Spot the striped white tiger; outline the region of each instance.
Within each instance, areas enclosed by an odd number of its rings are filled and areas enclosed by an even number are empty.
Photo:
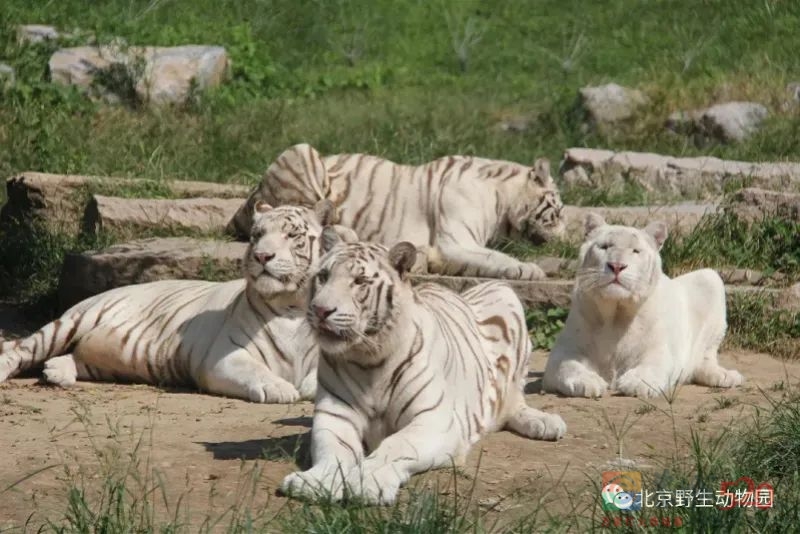
[[[502,281],[487,281],[459,294],[435,283],[412,287],[405,275],[415,259],[415,246],[404,241],[389,249],[376,243],[341,243],[334,233],[323,231],[325,254],[310,287],[309,319],[319,344],[318,386],[311,435],[312,468],[291,474],[283,480],[280,491],[293,496],[341,499],[350,496],[371,504],[394,503],[399,488],[415,473],[463,462],[468,450],[484,434],[506,428],[533,439],[557,440],[567,429],[561,417],[528,407],[523,391],[531,348],[523,308],[515,293]]]
[[[0,382],[43,363],[46,382],[70,387],[78,379],[132,382],[179,386],[193,386],[210,393],[258,402],[283,403],[313,397],[316,389],[316,364],[318,351],[305,318],[307,281],[320,256],[320,235],[334,208],[329,201],[321,201],[312,209],[292,206],[273,208],[262,202],[256,203],[252,216],[252,237],[244,258],[244,279],[225,282],[186,280],[166,280],[115,288],[82,301],[27,338],[0,343]],[[339,228],[346,238],[355,239],[351,230]]]
[[[508,161],[465,156],[446,156],[418,166],[402,165],[379,157],[362,154],[342,154],[323,157],[309,144],[298,144],[284,151],[268,168],[262,180],[230,223],[228,230],[244,238],[248,228],[247,216],[256,201],[261,200],[277,205],[289,204],[310,205],[322,198],[329,198],[336,204],[341,224],[353,229],[362,239],[390,246],[401,241],[412,242],[427,260],[427,271],[443,274],[531,280],[545,278],[545,273],[534,263],[521,261],[487,246],[511,237],[536,242],[546,241],[562,235],[565,229],[559,192],[551,175],[549,161],[541,157],[530,167]]]

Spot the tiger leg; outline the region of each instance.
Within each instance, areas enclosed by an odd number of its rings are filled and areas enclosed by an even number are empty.
[[[74,340],[81,334],[83,316],[61,318],[47,324],[28,337],[11,341],[0,342],[0,383],[12,377],[41,363],[51,357],[63,354]]]
[[[482,277],[521,280],[537,280],[546,279],[546,274],[536,263],[522,262],[506,254],[474,244],[450,243],[445,242],[439,245],[438,261],[431,262],[430,270],[439,274]]]
[[[399,489],[415,474],[430,470],[456,465],[463,461],[468,445],[463,443],[459,433],[445,418],[447,414],[442,411],[437,417],[421,418],[384,439],[375,451],[365,458],[363,462],[352,469],[347,478],[347,489],[355,497],[367,504],[390,505],[396,501]],[[449,428],[445,433],[440,431]],[[451,413],[450,420],[454,419]]]
[[[363,420],[352,407],[333,395],[320,385],[317,395],[311,433],[311,445],[312,467],[305,471],[292,473],[283,479],[279,490],[285,495],[310,499],[341,500],[343,493],[345,476],[363,459]]]
[[[77,380],[91,380],[95,381],[100,380],[113,380],[113,374],[96,367],[91,367],[80,361],[76,361],[72,354],[68,354],[48,359],[44,365],[43,376],[45,381],[49,384],[64,387],[70,387],[74,385]]]
[[[250,353],[243,349],[237,349],[220,358],[204,371],[198,381],[208,392],[224,396],[233,397],[259,403],[291,403],[299,400],[300,394],[294,385],[274,373],[262,362],[255,359]]]

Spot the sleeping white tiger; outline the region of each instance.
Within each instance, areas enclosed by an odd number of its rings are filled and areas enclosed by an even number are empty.
[[[361,154],[342,154],[323,157],[309,144],[300,144],[285,150],[268,169],[261,182],[229,224],[229,231],[241,237],[246,237],[249,224],[247,218],[255,202],[261,200],[276,205],[290,204],[310,205],[322,198],[331,199],[337,207],[340,223],[353,229],[361,239],[391,246],[401,241],[412,242],[427,260],[427,270],[442,274],[521,279],[541,279],[546,275],[535,263],[523,262],[486,246],[506,238],[520,238],[537,242],[549,240],[564,233],[562,203],[547,160],[539,158],[532,167],[506,161],[464,156],[448,156],[417,166],[401,165],[378,157]]]
[[[280,490],[288,495],[340,499],[348,495],[372,504],[394,503],[399,488],[415,473],[462,462],[471,446],[484,434],[506,428],[533,439],[557,440],[567,429],[561,417],[536,410],[526,405],[523,390],[531,347],[521,303],[508,285],[498,281],[481,283],[460,295],[434,283],[412,287],[404,275],[415,260],[415,246],[403,241],[389,251],[381,245],[364,242],[345,244],[326,229],[323,233],[324,248],[331,251],[323,257],[310,289],[309,319],[320,346],[318,385],[312,429],[312,468],[285,477]]]
[[[320,201],[313,210],[291,206],[272,208],[261,201],[254,206],[250,243],[243,261],[245,278],[224,283],[189,280],[168,280],[116,288],[82,301],[27,338],[0,343],[0,382],[44,362],[45,381],[62,386],[70,386],[78,379],[135,382],[166,385],[194,386],[206,392],[258,402],[286,403],[313,396],[317,387],[315,370],[318,352],[305,317],[307,281],[320,256],[320,233],[334,211],[330,201]],[[338,228],[348,240],[356,238],[350,230]]]

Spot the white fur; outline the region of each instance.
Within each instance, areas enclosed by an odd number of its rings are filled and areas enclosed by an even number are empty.
[[[289,495],[338,499],[351,496],[371,504],[393,504],[399,489],[415,473],[461,463],[471,446],[483,435],[506,427],[530,438],[553,440],[563,437],[566,427],[561,417],[527,407],[523,393],[530,347],[521,303],[510,288],[499,282],[490,282],[473,287],[461,296],[434,283],[413,288],[401,275],[413,264],[414,246],[403,242],[389,252],[379,245],[361,243],[336,247],[322,260],[319,275],[312,284],[311,322],[320,343],[319,383],[312,432],[312,467],[308,471],[293,473],[284,479],[281,490]],[[393,261],[395,250],[405,245],[401,259]],[[334,311],[319,316],[317,309]]]
[[[232,220],[229,229],[240,235],[246,235],[248,223],[246,217],[255,201],[262,200],[274,205],[291,204],[310,205],[322,198],[328,198],[336,204],[341,224],[352,229],[365,240],[391,246],[401,241],[409,241],[419,249],[421,258],[414,270],[429,270],[437,273],[528,280],[545,278],[545,273],[534,263],[520,261],[504,253],[488,248],[489,244],[511,238],[539,241],[549,240],[564,234],[562,203],[547,160],[538,158],[531,167],[508,161],[462,156],[448,156],[420,165],[404,165],[366,154],[342,154],[323,157],[307,143],[285,149],[268,169],[261,183]]]
[[[671,396],[676,385],[689,382],[716,387],[733,387],[743,383],[742,374],[722,368],[717,362],[718,350],[726,331],[726,305],[724,284],[715,270],[703,269],[671,279],[663,273],[659,251],[667,235],[664,223],[653,223],[643,230],[625,226],[607,225],[598,215],[592,214],[587,219],[587,238],[580,250],[579,268],[568,319],[548,359],[543,381],[543,389],[569,396],[600,397],[610,388],[624,395],[647,398],[659,395]],[[628,265],[619,274],[619,283],[615,283],[614,263]]]
[[[28,338],[0,343],[0,381],[43,362],[45,381],[67,388],[79,380],[129,381],[156,384],[194,386],[211,393],[263,403],[286,403],[315,397],[317,348],[305,316],[307,281],[320,256],[321,219],[333,208],[326,200],[319,205],[316,213],[309,209],[290,206],[275,208],[260,203],[252,213],[253,236],[244,259],[245,278],[223,283],[188,280],[169,280],[116,288],[79,303]],[[348,239],[356,238],[351,231],[337,226],[336,230]],[[257,257],[262,254],[271,258],[262,264]]]

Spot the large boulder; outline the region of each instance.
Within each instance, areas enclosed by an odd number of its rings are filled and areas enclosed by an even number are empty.
[[[749,162],[726,160],[710,157],[679,158],[661,154],[581,148],[571,148],[566,150],[561,166],[563,188],[567,191],[574,188],[617,189],[627,184],[639,187],[647,191],[653,196],[673,199],[681,197],[696,198],[714,198],[723,193],[731,184],[747,182],[750,186],[782,190],[800,190],[800,163],[784,162]]]
[[[240,198],[247,195],[251,188],[241,185],[191,181],[162,181],[116,178],[106,178],[77,175],[62,175],[31,172],[26,172],[6,180],[7,203],[0,209],[0,225],[16,220],[25,222],[40,221],[48,225],[70,233],[79,232],[86,207],[92,193],[96,190],[120,192],[129,189],[146,191],[154,190],[166,196],[181,198],[209,197],[218,198]]]
[[[140,101],[155,104],[180,104],[188,99],[193,88],[201,89],[217,86],[227,77],[230,61],[224,48],[216,46],[189,45],[173,47],[125,47],[113,45],[66,48],[56,51],[49,60],[51,80],[57,83],[77,86],[95,96],[103,96],[111,99],[132,97],[128,93],[133,92]],[[98,78],[103,72],[107,76]]]
[[[223,199],[217,198],[165,199],[135,199],[94,195],[88,205],[84,215],[83,227],[87,233],[92,234],[100,230],[112,232],[121,238],[131,238],[137,234],[157,232],[211,234],[222,234],[228,221],[246,199],[242,198]]]

